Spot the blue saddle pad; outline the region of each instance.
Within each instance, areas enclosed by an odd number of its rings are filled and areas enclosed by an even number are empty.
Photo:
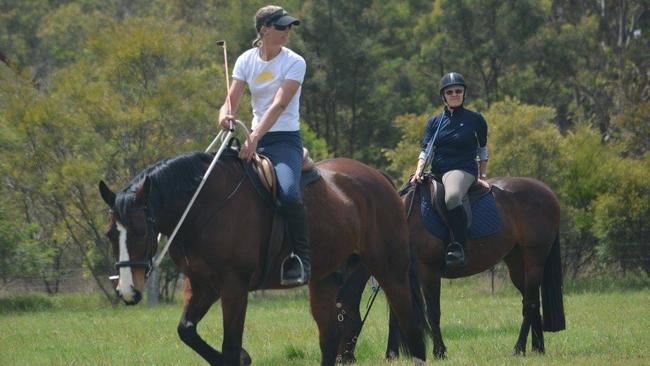
[[[473,239],[494,234],[500,229],[501,223],[494,196],[491,194],[487,194],[471,204],[472,214],[472,223],[467,232],[467,237]],[[424,224],[428,231],[433,235],[445,241],[450,240],[449,230],[442,219],[440,218],[438,213],[427,199],[421,199],[421,213]]]

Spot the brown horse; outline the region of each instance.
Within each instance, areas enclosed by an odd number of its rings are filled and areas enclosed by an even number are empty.
[[[565,329],[565,321],[562,294],[562,280],[559,238],[560,205],[555,195],[543,182],[528,178],[495,178],[490,180],[501,221],[500,230],[493,235],[467,240],[467,263],[465,267],[446,268],[444,257],[445,242],[429,233],[423,223],[420,207],[421,194],[415,189],[407,190],[402,197],[405,206],[409,212],[408,219],[411,244],[411,249],[417,253],[419,272],[427,307],[427,316],[432,332],[434,357],[443,358],[446,351],[440,328],[440,296],[441,278],[457,278],[470,276],[487,270],[503,259],[509,270],[511,280],[523,296],[523,321],[513,352],[517,354],[525,353],[528,334],[532,329],[532,349],[537,352],[544,353],[543,331],[555,332]],[[360,327],[358,307],[361,292],[353,289],[363,289],[370,274],[361,267],[343,287],[339,300],[346,311],[347,317],[342,331],[344,335],[339,348],[339,358],[345,362],[354,362],[354,346]],[[394,328],[394,319],[391,315],[387,357],[397,357],[400,337]],[[544,314],[543,322],[540,313],[540,286]]]
[[[245,172],[245,163],[239,160],[234,151],[227,150],[217,163],[181,228],[170,250],[171,259],[190,281],[185,290],[184,309],[178,328],[179,338],[212,365],[239,365],[246,353],[242,348],[242,338],[249,290],[260,288],[279,289],[279,266],[288,251],[285,247],[272,261],[267,261],[268,244],[273,223],[274,207],[265,203]],[[424,340],[425,316],[417,276],[411,268],[406,217],[399,197],[389,181],[376,170],[351,159],[332,159],[315,164],[322,178],[303,189],[303,198],[309,217],[313,269],[309,289],[311,313],[318,325],[321,353],[321,365],[334,365],[339,338],[336,309],[336,295],[341,284],[340,278],[351,258],[359,258],[373,274],[384,289],[390,305],[397,315],[405,342],[404,351],[418,360],[424,360],[426,355]],[[180,156],[151,166],[138,175],[125,189],[115,194],[101,181],[100,193],[111,209],[108,235],[119,255],[120,281],[117,289],[127,304],[135,304],[140,300],[147,267],[157,248],[157,233],[170,235],[214,156],[207,154],[195,153]],[[222,302],[224,336],[221,353],[209,345],[197,334],[196,327],[208,310],[219,298]],[[265,273],[273,274],[265,280]]]

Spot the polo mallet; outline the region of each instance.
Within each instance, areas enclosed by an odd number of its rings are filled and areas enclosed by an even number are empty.
[[[230,87],[229,78],[229,71],[227,57],[227,48],[226,41],[224,40],[220,40],[215,43],[223,48],[224,64],[224,66],[227,90],[227,95],[226,93],[227,98],[228,112],[230,113],[232,112],[231,108],[231,104],[229,94]]]
[[[229,71],[227,59],[227,48],[225,40],[220,40],[216,42],[216,46],[221,46],[223,49],[224,63],[224,67],[226,82],[226,101],[228,110],[228,114],[232,113],[232,107],[230,98],[229,93],[230,88],[229,75]],[[215,145],[221,134],[221,131],[208,147],[205,152],[209,152],[213,147]],[[234,127],[231,120],[229,130],[234,132]]]
[[[158,267],[183,222],[211,172],[234,132],[235,126],[231,119],[228,132],[226,133],[225,138],[223,135],[225,131],[221,130],[206,150],[206,153],[210,151],[213,147],[221,138],[222,144],[218,151],[215,155],[211,163],[203,177],[201,182],[195,192],[174,230],[167,241],[163,249],[154,260],[154,267]],[[227,92],[226,97],[226,101],[228,110],[228,114],[232,113],[232,107],[229,93],[230,89],[229,74],[227,59],[227,49],[225,40],[220,40],[215,43],[219,46],[223,47],[224,65]],[[246,133],[247,129],[245,125],[239,121],[234,121],[239,124],[240,124]]]

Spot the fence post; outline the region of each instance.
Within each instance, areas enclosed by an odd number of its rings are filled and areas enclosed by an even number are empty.
[[[160,268],[154,266],[151,272],[147,282],[147,303],[149,307],[154,307],[158,305],[160,294]]]

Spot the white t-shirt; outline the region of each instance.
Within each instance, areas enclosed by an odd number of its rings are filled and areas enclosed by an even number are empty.
[[[233,78],[247,82],[252,96],[251,102],[254,116],[252,123],[253,131],[261,120],[264,114],[271,105],[277,92],[284,80],[294,80],[302,84],[306,69],[306,62],[302,57],[284,46],[279,54],[269,61],[262,60],[259,54],[259,48],[256,47],[248,50],[238,57],[233,70]],[[279,116],[276,122],[268,131],[299,131],[299,101],[301,90],[301,85],[286,108]]]

